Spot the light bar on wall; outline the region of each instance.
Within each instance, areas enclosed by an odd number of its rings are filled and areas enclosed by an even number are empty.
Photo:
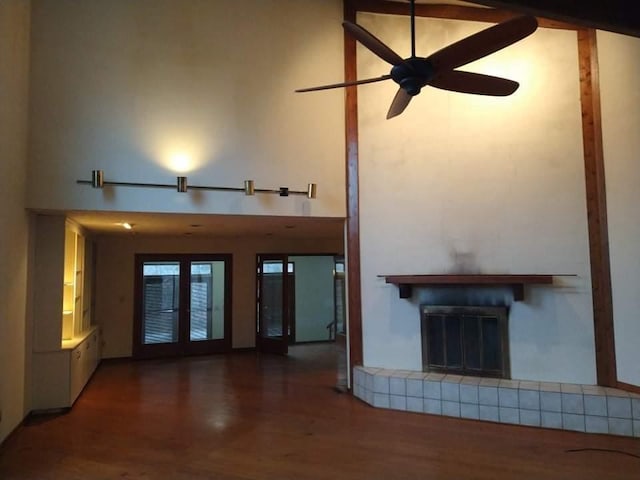
[[[274,194],[285,197],[292,195],[303,195],[310,199],[315,199],[317,192],[317,185],[314,183],[308,183],[306,191],[299,190],[292,190],[287,187],[280,187],[276,189],[260,189],[255,187],[253,180],[244,180],[244,187],[229,187],[198,185],[189,185],[185,176],[180,176],[176,177],[176,183],[172,184],[137,182],[108,181],[104,180],[104,170],[92,170],[91,180],[76,180],[77,184],[90,185],[94,188],[102,189],[107,186],[112,187],[127,187],[158,188],[175,189],[181,193],[185,193],[189,190],[198,190],[240,192],[252,197],[255,193]]]

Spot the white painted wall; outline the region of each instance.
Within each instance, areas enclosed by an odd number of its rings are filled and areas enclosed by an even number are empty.
[[[605,160],[609,235],[618,380],[640,386],[640,262],[640,216],[637,209],[640,201],[640,39],[604,32],[598,32],[598,42],[603,130],[603,143]]]
[[[290,256],[288,260],[295,263],[295,308],[296,342],[326,341],[330,337],[326,326],[334,320],[335,313],[334,308],[334,256]]]
[[[28,205],[33,208],[323,216],[344,216],[344,111],[342,90],[309,94],[294,94],[294,89],[343,79],[341,0],[220,0],[204,2],[197,0],[82,0],[40,0],[33,5],[31,102],[32,128]],[[76,179],[90,179],[91,169],[104,169],[106,180],[173,184],[178,173],[189,176],[189,184],[242,187],[244,179],[253,179],[257,188],[275,188],[283,186],[306,191],[308,181],[318,183],[318,198],[312,202],[303,197],[254,196],[223,192],[191,192],[186,195],[167,190],[118,188],[99,191],[76,183]],[[177,154],[184,154],[188,161],[174,161]]]
[[[121,235],[98,237],[96,242],[97,264],[95,322],[101,326],[104,343],[102,353],[104,358],[127,357],[132,355],[134,279],[134,259],[136,253],[232,253],[232,316],[232,342],[234,348],[253,347],[255,343],[256,255],[260,253],[339,253],[343,251],[342,238],[288,239],[274,237],[236,237],[222,238],[200,237],[162,237]]]
[[[510,98],[494,98],[464,95],[425,88],[400,117],[387,121],[385,115],[397,87],[392,81],[359,87],[360,179],[364,365],[412,369],[421,369],[419,304],[435,300],[451,301],[450,296],[426,291],[416,293],[412,301],[398,299],[397,289],[376,276],[382,274],[449,273],[471,272],[488,273],[574,274],[578,277],[560,277],[554,287],[533,287],[526,293],[526,302],[513,303],[510,314],[511,373],[516,379],[595,383],[595,364],[583,164],[576,33],[541,29],[530,38],[465,68],[522,81],[520,89]],[[475,22],[417,19],[417,54],[424,56],[489,25]],[[357,20],[404,57],[410,53],[408,18],[363,14]],[[362,47],[358,47],[358,75],[360,79],[388,73],[389,66]],[[463,292],[473,302],[505,303],[506,292]]]
[[[3,0],[0,4],[0,177],[2,184],[0,195],[0,331],[2,342],[0,353],[0,443],[22,420],[25,413],[25,365],[27,273],[28,241],[28,219],[25,210],[28,104],[29,24],[30,2],[21,0]]]

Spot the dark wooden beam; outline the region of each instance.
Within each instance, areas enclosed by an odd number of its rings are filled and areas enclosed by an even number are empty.
[[[363,353],[361,297],[360,260],[359,203],[358,128],[357,95],[357,86],[345,88],[345,124],[346,166],[347,232],[347,271],[349,354],[351,370],[355,365],[363,365]],[[345,70],[345,81],[352,81],[357,79],[356,42],[353,37],[345,32],[344,40]],[[356,23],[356,9],[352,2],[346,0],[344,4],[344,20]]]
[[[424,17],[463,20],[493,23],[499,23],[511,19],[519,14],[510,10],[438,4],[416,4],[416,17]],[[396,1],[380,0],[352,0],[358,11],[383,14],[398,15],[409,15],[409,9],[408,4]],[[539,18],[538,20],[540,27],[570,30],[577,30],[577,26],[567,23],[543,18]]]
[[[580,73],[580,90],[582,110],[582,119],[587,211],[594,321],[597,379],[599,385],[617,387],[617,377],[609,250],[604,157],[602,142],[602,132],[596,32],[591,29],[578,30],[578,50]]]
[[[473,3],[524,13],[579,25],[585,27],[600,29],[640,37],[640,2],[636,0],[583,0],[579,1],[571,0],[467,0]]]
[[[623,390],[624,390],[638,394],[640,394],[640,386],[618,381],[617,384],[617,388]]]

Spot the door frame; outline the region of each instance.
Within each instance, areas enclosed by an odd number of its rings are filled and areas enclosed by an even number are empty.
[[[287,355],[290,336],[291,313],[290,308],[289,276],[288,269],[289,262],[287,254],[256,254],[256,349],[260,352]],[[264,305],[262,301],[263,288],[262,283],[263,278],[262,265],[265,260],[267,261],[272,260],[282,262],[283,269],[282,274],[282,296],[281,300],[282,324],[282,337],[279,339],[263,336],[262,333],[264,328],[262,310]]]
[[[256,289],[255,300],[256,304],[255,313],[256,341],[256,351],[267,353],[273,353],[268,350],[262,348],[259,330],[260,315],[259,311],[260,307],[260,274],[261,276],[260,262],[261,258],[272,259],[284,259],[286,266],[290,263],[296,263],[289,261],[290,257],[312,257],[316,256],[333,257],[335,262],[336,258],[344,258],[344,254],[340,254],[332,252],[328,253],[300,253],[295,252],[291,253],[260,253],[256,254]],[[295,311],[295,299],[293,305],[293,310],[288,312],[289,316],[288,318],[291,335],[286,344],[295,344],[296,335],[295,319],[294,315]],[[285,298],[283,293],[283,302],[287,303],[287,310],[289,310],[289,305],[288,298]],[[284,351],[279,351],[274,353],[286,354],[288,349],[284,349]],[[295,296],[295,284],[292,290],[289,294],[293,293]],[[345,276],[346,274],[346,261],[345,263]],[[335,270],[334,272],[334,282],[335,280]],[[295,265],[294,267],[294,276],[295,274]],[[335,319],[335,310],[334,312],[334,321]],[[293,342],[289,341],[293,338]],[[344,320],[348,322],[347,318]]]
[[[190,254],[176,253],[146,254],[135,254],[134,265],[134,310],[133,314],[132,353],[133,358],[137,359],[212,354],[232,351],[232,254]],[[147,345],[142,343],[143,270],[144,262],[178,262],[180,266],[179,288],[180,302],[178,318],[178,341],[174,343]],[[223,261],[225,266],[224,281],[224,338],[204,341],[190,341],[190,335],[189,301],[190,297],[190,270],[183,268],[196,261]],[[182,272],[189,272],[185,276]]]

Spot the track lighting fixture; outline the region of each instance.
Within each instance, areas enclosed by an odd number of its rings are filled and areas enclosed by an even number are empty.
[[[101,170],[93,170],[92,173],[92,179],[91,184],[93,188],[103,188],[104,184],[104,172]]]
[[[178,176],[177,179],[177,191],[181,193],[186,193],[188,189],[187,181],[187,177],[185,176]]]
[[[77,184],[91,185],[94,188],[101,189],[106,186],[113,187],[129,187],[158,188],[175,189],[182,194],[192,190],[227,191],[228,192],[241,192],[248,196],[252,196],[257,193],[270,194],[276,194],[282,197],[287,197],[291,195],[303,195],[310,199],[315,199],[317,192],[317,185],[314,183],[308,183],[306,191],[291,190],[289,187],[280,187],[276,189],[261,189],[255,188],[255,184],[253,180],[244,180],[244,187],[231,187],[196,185],[189,185],[188,180],[186,176],[177,176],[175,184],[137,182],[107,181],[104,178],[104,170],[92,170],[91,180],[76,180]]]

